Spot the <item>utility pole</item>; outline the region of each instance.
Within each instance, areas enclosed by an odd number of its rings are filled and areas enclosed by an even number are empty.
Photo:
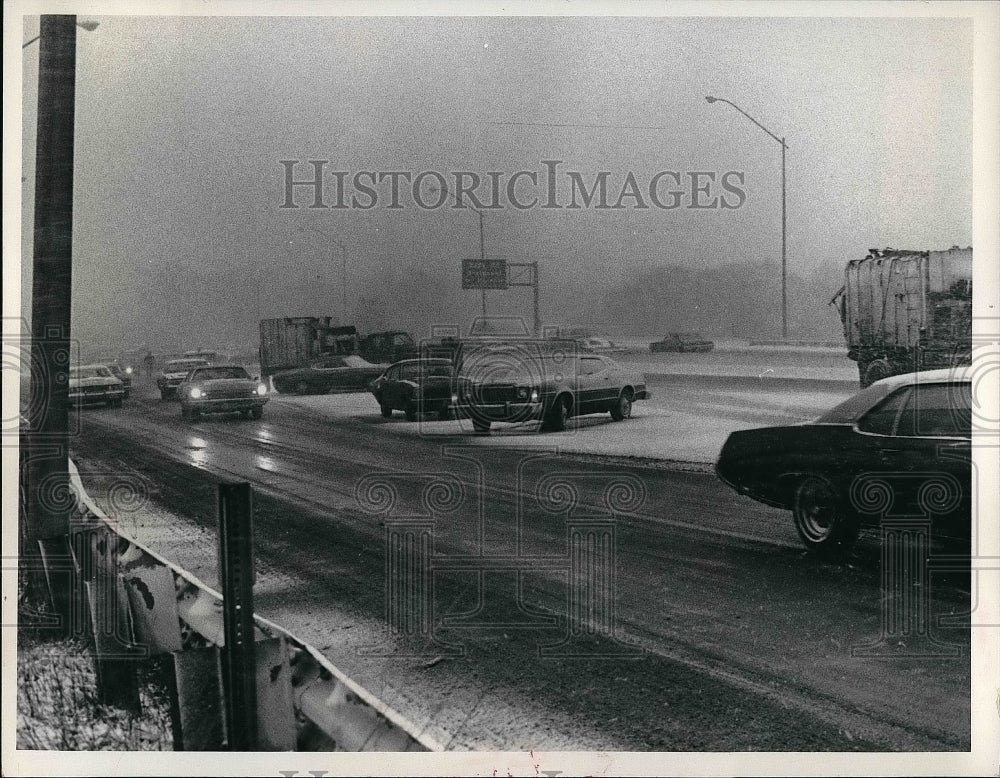
[[[68,430],[71,308],[76,30],[75,15],[42,15],[39,39],[39,63],[32,283],[31,357],[38,370],[32,372],[30,434],[32,456],[29,467],[27,540],[45,540],[68,534],[70,506],[64,497],[68,492]]]

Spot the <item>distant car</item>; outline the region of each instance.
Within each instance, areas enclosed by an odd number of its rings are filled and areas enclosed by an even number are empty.
[[[167,361],[158,376],[156,382],[163,400],[176,396],[177,388],[192,369],[209,365],[209,360],[202,358],[185,358]]]
[[[895,376],[878,381],[809,423],[738,431],[729,435],[714,467],[719,478],[737,491],[763,503],[792,511],[795,527],[806,549],[819,555],[837,557],[851,548],[863,524],[878,524],[881,512],[891,509],[895,515],[933,515],[935,530],[945,537],[969,538],[970,525],[971,382],[969,368],[926,371]]]
[[[577,344],[581,349],[597,353],[612,353],[621,352],[626,349],[605,337],[596,336],[577,338]]]
[[[402,331],[373,332],[361,339],[358,348],[358,353],[367,360],[373,363],[392,363],[406,359],[413,358],[418,355],[418,348],[413,338],[409,333]]]
[[[71,367],[69,373],[69,400],[71,404],[80,404],[101,403],[111,406],[120,406],[126,394],[125,389],[121,381],[116,378],[108,366],[103,364],[90,364]]]
[[[385,364],[374,364],[356,355],[336,355],[322,357],[312,360],[307,367],[297,368],[277,373],[272,377],[274,388],[281,393],[312,394],[327,393],[333,391],[365,391],[371,381],[378,377],[386,368]]]
[[[106,364],[114,376],[122,382],[125,391],[124,398],[127,399],[130,395],[132,384],[133,367],[129,366],[122,368],[117,361]]]
[[[194,420],[205,414],[238,412],[249,418],[258,419],[262,416],[263,407],[268,401],[266,385],[256,378],[251,377],[244,367],[237,365],[209,365],[192,369],[177,389],[181,404],[181,413],[183,418]]]
[[[379,404],[383,418],[390,418],[394,410],[403,410],[407,420],[415,421],[420,413],[434,412],[443,420],[451,417],[453,382],[453,365],[450,359],[431,358],[402,360],[392,365],[369,385],[369,389]]]
[[[480,434],[488,432],[493,422],[517,422],[540,419],[544,430],[559,431],[565,429],[569,417],[608,412],[615,421],[624,420],[631,415],[633,401],[650,398],[643,373],[626,369],[609,357],[579,350],[575,342],[554,340],[472,344],[461,352],[458,367],[456,405],[461,415],[470,417],[475,431]]]
[[[651,343],[649,347],[651,352],[675,352],[698,353],[711,352],[714,348],[714,342],[695,332],[675,332],[667,334],[662,340]]]

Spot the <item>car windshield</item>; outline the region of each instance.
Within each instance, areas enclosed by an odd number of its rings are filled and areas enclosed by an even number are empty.
[[[817,423],[842,424],[851,424],[858,420],[861,416],[899,387],[895,385],[875,384],[861,391],[827,411],[816,419]]]
[[[166,372],[184,372],[196,367],[204,366],[209,364],[208,360],[200,359],[196,359],[194,360],[177,360],[168,362],[165,368]]]
[[[190,376],[190,380],[197,381],[227,379],[249,379],[249,374],[241,367],[236,366],[232,367],[211,367],[194,370]]]
[[[72,369],[70,375],[71,379],[83,379],[99,377],[112,377],[111,371],[106,366],[80,366]]]
[[[344,363],[347,367],[371,367],[374,365],[358,355],[349,355],[342,358]]]

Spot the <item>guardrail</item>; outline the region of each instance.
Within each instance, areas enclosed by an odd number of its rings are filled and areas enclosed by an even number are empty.
[[[170,689],[175,750],[338,751],[439,751],[444,749],[389,706],[346,676],[317,650],[269,620],[253,614],[253,668],[243,668],[256,679],[256,732],[249,737],[235,730],[231,703],[237,692],[224,674],[225,630],[222,595],[134,539],[123,535],[86,493],[74,463],[69,464],[73,504],[65,554],[42,553],[41,562],[52,600],[74,625],[84,626],[94,652],[99,700],[138,710],[137,662],[158,655],[169,655],[173,661],[174,688]]]

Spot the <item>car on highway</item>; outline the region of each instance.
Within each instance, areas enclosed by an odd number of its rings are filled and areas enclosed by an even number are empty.
[[[486,434],[494,422],[520,422],[539,419],[543,430],[562,431],[570,417],[599,413],[609,413],[614,421],[622,421],[631,415],[633,402],[650,398],[642,372],[624,368],[608,356],[580,350],[575,341],[527,339],[523,341],[470,343],[460,352],[457,371],[455,405],[460,416],[471,418],[474,431]]]
[[[862,525],[878,525],[882,515],[925,515],[933,519],[934,533],[945,539],[969,539],[971,509],[971,379],[968,367],[898,375],[878,381],[808,423],[736,431],[729,435],[715,463],[717,477],[738,492],[765,504],[792,511],[793,522],[804,547],[818,556],[841,557],[853,546]]]
[[[390,418],[394,410],[402,410],[408,422],[416,420],[421,413],[433,412],[441,419],[449,419],[451,415],[454,370],[452,360],[441,358],[399,360],[369,384],[369,389],[378,403],[383,417]]]
[[[126,400],[130,395],[132,387],[132,381],[133,369],[130,365],[123,368],[117,361],[107,362],[107,366],[114,376],[122,382],[125,392],[124,397]]]
[[[161,399],[165,400],[176,396],[178,387],[192,369],[210,365],[209,360],[202,358],[182,358],[167,361],[157,377],[156,382],[161,395]]]
[[[97,404],[101,403],[116,407],[121,405],[126,395],[125,389],[122,383],[105,364],[88,364],[70,367],[68,381],[69,400],[71,404]]]
[[[665,352],[700,353],[711,352],[714,348],[714,341],[703,337],[699,332],[673,332],[668,334],[661,340],[650,343],[649,348],[652,353]]]
[[[606,337],[600,336],[591,336],[577,339],[577,345],[581,350],[590,351],[596,353],[616,353],[625,351],[625,347],[618,344]]]
[[[180,400],[182,418],[196,420],[203,414],[228,413],[240,413],[248,418],[259,419],[268,400],[267,387],[257,377],[251,377],[244,367],[239,365],[209,365],[192,368],[177,389]]]
[[[386,368],[387,364],[374,364],[357,355],[329,355],[311,360],[307,366],[278,372],[272,376],[272,382],[275,389],[282,393],[309,394],[320,394],[335,391],[367,391],[370,382],[380,376]]]

